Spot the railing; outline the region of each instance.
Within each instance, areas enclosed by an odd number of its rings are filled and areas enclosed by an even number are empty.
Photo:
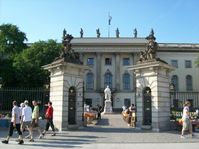
[[[183,102],[184,104],[186,100],[189,100],[191,104],[191,107],[195,109],[198,108],[199,108],[199,92],[170,92],[171,106],[171,107],[182,108],[183,106]]]
[[[3,112],[11,111],[12,107],[12,101],[16,100],[19,106],[20,104],[21,103],[25,101],[23,100],[28,100],[31,107],[32,105],[32,101],[34,100],[39,101],[40,105],[39,103],[40,108],[40,112],[44,112],[44,106],[49,100],[49,91],[48,89],[40,88],[1,88],[0,91],[0,113]]]

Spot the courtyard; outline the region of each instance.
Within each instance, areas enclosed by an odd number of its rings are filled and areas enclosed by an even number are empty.
[[[199,144],[199,136],[198,132],[195,132],[195,137],[191,138],[188,134],[185,139],[180,139],[180,132],[175,130],[166,131],[162,132],[156,132],[149,130],[137,130],[136,128],[132,128],[128,127],[125,121],[123,121],[121,114],[108,114],[106,115],[102,115],[102,119],[97,122],[93,124],[88,125],[87,127],[83,127],[78,130],[74,130],[57,132],[57,136],[52,136],[48,134],[42,139],[37,139],[38,134],[34,133],[35,137],[35,142],[31,142],[30,143],[28,139],[24,139],[24,143],[23,147],[30,149],[35,148],[33,149],[48,148],[95,148],[115,148],[113,149],[122,148],[137,148],[141,149],[150,148],[156,149],[157,148],[170,148],[168,147],[177,148],[187,148],[187,145],[191,149],[196,149]],[[16,141],[17,134],[14,134],[13,138],[10,140],[9,144],[0,144],[0,148],[10,147],[8,149],[17,149],[23,146],[18,145]],[[1,129],[0,137],[2,141],[7,134],[7,130]]]

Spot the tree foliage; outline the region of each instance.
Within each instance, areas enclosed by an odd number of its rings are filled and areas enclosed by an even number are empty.
[[[21,32],[17,26],[9,24],[3,24],[1,25],[0,26],[0,51],[2,55],[12,56],[12,55],[20,52],[28,46],[24,43],[27,39],[25,33]]]
[[[41,87],[47,81],[49,77],[49,73],[41,68],[41,66],[51,63],[55,58],[59,56],[61,45],[57,44],[54,40],[43,41],[39,41],[34,43],[28,47],[26,43],[24,43],[27,39],[25,33],[19,30],[17,26],[10,24],[2,24],[0,27],[0,77],[2,77],[4,87]]]
[[[15,57],[13,65],[15,69],[16,73],[16,81],[18,85],[18,86],[35,87],[40,87],[48,80],[49,74],[48,72],[42,69],[42,66],[50,63],[53,62],[54,59],[59,56],[59,53],[61,49],[61,45],[57,44],[56,41],[52,40],[47,40],[49,41],[41,41],[33,43],[30,47],[26,49]]]
[[[1,25],[0,26],[0,77],[2,77],[4,87],[5,86],[9,86],[14,85],[15,75],[15,71],[12,64],[13,64],[13,60],[16,55],[22,51],[27,47],[25,43],[24,43],[27,39],[25,33],[21,32],[17,26],[9,24],[3,24]]]

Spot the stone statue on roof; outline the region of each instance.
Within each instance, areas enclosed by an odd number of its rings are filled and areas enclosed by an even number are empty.
[[[71,40],[73,39],[73,36],[69,34],[66,34],[66,30],[64,28],[63,33],[62,42],[63,48],[61,50],[60,56],[55,59],[56,60],[60,59],[66,62],[81,64],[83,62],[81,62],[79,57],[79,53],[75,52],[72,48]]]
[[[133,34],[134,34],[134,38],[137,38],[137,29],[135,27]]]
[[[80,37],[83,38],[83,29],[81,27],[80,32]]]
[[[96,29],[97,38],[100,38],[100,29],[98,29],[100,28]]]
[[[119,38],[119,34],[120,34],[118,27],[116,30],[116,38]]]
[[[156,39],[154,35],[154,33],[153,29],[152,29],[148,37],[147,35],[146,39],[148,40],[148,42],[146,48],[146,50],[145,51],[141,51],[140,54],[139,61],[137,62],[144,62],[148,61],[157,60],[156,56],[156,52],[158,48],[158,45],[156,41],[155,41]]]

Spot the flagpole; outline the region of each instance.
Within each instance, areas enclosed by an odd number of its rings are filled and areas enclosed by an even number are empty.
[[[108,25],[108,39],[110,36],[110,25]]]
[[[108,14],[108,39],[110,36],[110,11]]]
[[[110,11],[108,14],[108,39],[110,36],[110,28],[112,17],[110,15]]]

